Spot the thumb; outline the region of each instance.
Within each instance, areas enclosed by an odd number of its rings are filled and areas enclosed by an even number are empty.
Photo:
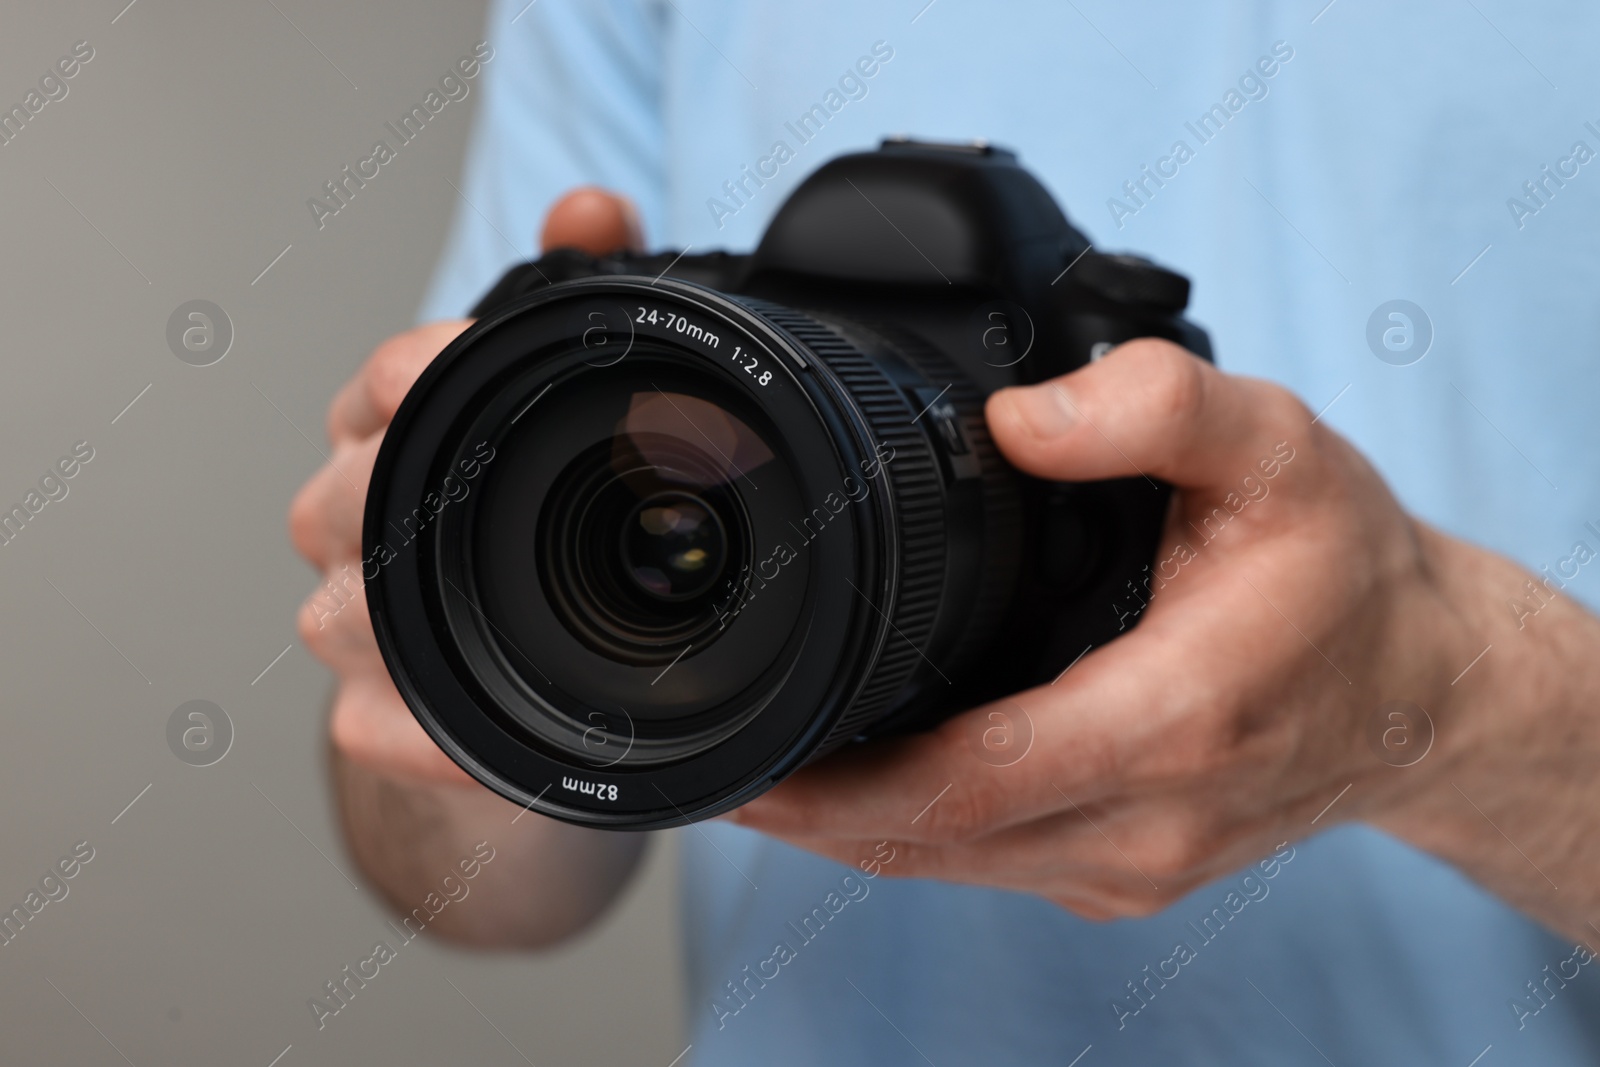
[[[584,186],[568,192],[549,210],[541,235],[541,249],[546,252],[560,248],[573,248],[598,257],[624,251],[639,252],[643,250],[643,232],[636,206],[624,196],[594,186]]]
[[[1276,443],[1302,440],[1311,422],[1308,410],[1288,392],[1270,383],[1226,374],[1171,342],[1143,339],[1122,344],[1100,360],[1070,374],[1033,385],[1006,388],[990,396],[985,412],[992,436],[1010,463],[1027,473],[1050,480],[1081,481],[1143,475],[1194,490],[1231,486],[1272,456]]]

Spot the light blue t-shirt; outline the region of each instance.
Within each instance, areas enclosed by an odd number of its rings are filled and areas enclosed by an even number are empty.
[[[455,227],[424,314],[460,315],[509,262],[531,256],[544,211],[566,187],[594,182],[627,192],[639,203],[652,246],[749,249],[789,189],[824,160],[898,132],[947,141],[979,137],[1013,148],[1099,248],[1143,252],[1194,279],[1193,316],[1210,330],[1222,368],[1282,382],[1365,452],[1413,514],[1556,576],[1578,541],[1600,550],[1600,161],[1599,7],[1574,0],[1531,5],[1492,0],[1178,3],[815,0],[786,5],[683,0],[502,0],[490,15],[491,61]],[[1296,843],[1289,858],[1206,886],[1154,918],[1095,925],[1024,894],[881,877],[839,888],[847,869],[737,828],[715,823],[682,833],[692,1061],[703,1065],[986,1064],[1591,1064],[1600,1061],[1600,967],[1440,863],[1372,830],[1347,825]],[[1582,567],[1566,590],[1591,604],[1600,601],[1600,567]],[[1422,308],[1396,320],[1381,306],[1398,299]],[[769,965],[781,940],[793,958]]]

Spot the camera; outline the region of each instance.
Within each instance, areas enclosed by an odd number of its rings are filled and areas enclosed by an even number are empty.
[[[809,761],[854,740],[928,727],[961,710],[1053,679],[1085,652],[1128,629],[1163,526],[1171,488],[1139,474],[1096,483],[1051,483],[1023,475],[1000,458],[982,419],[987,393],[1071,372],[1132,337],[1164,337],[1209,360],[1206,334],[1184,318],[1189,281],[1142,258],[1095,251],[1012,153],[990,146],[896,140],[825,163],[788,196],[752,254],[686,252],[600,257],[560,249],[509,270],[472,312],[477,321],[441,353],[407,394],[383,440],[366,498],[363,571],[374,632],[394,682],[429,735],[473,777],[526,809],[587,826],[637,831],[705,819],[749,801]]]

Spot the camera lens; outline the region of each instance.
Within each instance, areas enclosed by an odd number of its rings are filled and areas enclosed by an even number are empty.
[[[516,803],[584,825],[635,829],[676,824],[729,810],[763,791],[812,757],[951,696],[951,676],[988,646],[1014,592],[1022,554],[1017,477],[999,462],[985,433],[978,390],[918,340],[675,281],[605,277],[554,284],[477,323],[427,370],[395,416],[375,466],[366,519],[368,602],[386,664],[421,724],[461,766]]]
[[[700,596],[711,588],[725,563],[725,536],[721,521],[707,503],[694,495],[667,491],[656,494],[637,504],[625,525],[621,555],[631,578],[644,593],[668,602],[678,602]]]

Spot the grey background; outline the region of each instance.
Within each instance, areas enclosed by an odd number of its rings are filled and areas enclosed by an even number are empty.
[[[547,956],[479,955],[414,941],[320,1034],[305,1001],[386,933],[385,915],[341,849],[324,774],[328,673],[295,642],[294,612],[315,579],[287,542],[284,512],[294,491],[320,463],[326,402],[378,341],[409,324],[457,201],[453,188],[478,95],[450,105],[320,233],[305,204],[481,38],[482,3],[138,0],[0,6],[0,102],[9,108],[78,40],[89,40],[96,56],[0,155],[0,339],[0,503],[10,507],[79,439],[91,442],[96,456],[0,555],[0,678],[6,715],[0,751],[0,911],[9,910],[81,839],[96,856],[0,955],[0,1038],[8,1064],[270,1064],[324,1063],[667,1064],[683,1049],[670,840],[656,843],[646,874],[600,930]],[[234,723],[233,749],[214,767],[192,768],[168,751],[165,729],[173,708],[195,698],[220,704]],[[210,368],[180,363],[165,343],[171,310],[196,297],[220,304],[235,326],[231,353]]]

